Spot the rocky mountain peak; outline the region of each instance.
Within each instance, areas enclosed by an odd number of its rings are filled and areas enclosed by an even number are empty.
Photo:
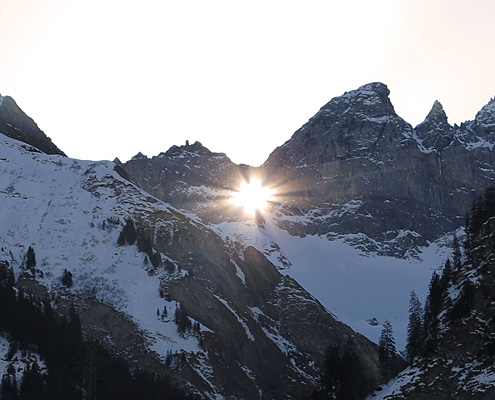
[[[21,141],[35,147],[47,154],[52,154],[65,156],[64,152],[59,149],[44,133],[31,118],[26,115],[11,97],[7,96],[0,96],[0,132],[13,139]]]
[[[148,157],[142,153],[140,152],[139,151],[136,155],[131,158],[131,160],[148,159]]]
[[[324,110],[329,111],[350,112],[366,112],[367,115],[372,116],[395,115],[394,109],[389,97],[390,92],[388,88],[385,84],[378,82],[374,82],[362,86],[357,89],[345,93],[341,96],[334,98],[321,109]]]
[[[483,134],[491,133],[495,132],[495,96],[477,113],[474,122],[475,130],[480,131],[476,133]]]
[[[439,123],[447,123],[447,116],[445,112],[441,103],[437,100],[436,99],[430,111],[425,120],[438,122]]]
[[[416,135],[421,140],[423,148],[429,150],[440,151],[449,145],[452,141],[454,137],[454,128],[448,123],[446,114],[441,103],[436,99],[430,111],[424,121],[415,128]]]
[[[301,128],[295,132],[291,139],[272,153],[266,163],[274,165],[295,165],[322,164],[338,160],[343,160],[362,156],[366,157],[386,153],[404,145],[404,139],[411,136],[412,128],[396,114],[388,96],[390,92],[384,83],[375,82],[364,85],[331,100]]]
[[[181,186],[190,185],[197,187],[210,186],[226,188],[234,186],[239,176],[239,168],[223,153],[212,152],[198,141],[191,144],[187,141],[185,145],[179,146],[175,145],[156,156],[149,158],[140,153],[124,164],[124,168],[129,174],[134,182],[155,196],[169,202],[174,201],[179,203],[187,197],[187,188]],[[176,186],[178,180],[182,183]]]
[[[166,156],[173,157],[180,156],[178,157],[191,156],[225,156],[225,153],[214,153],[204,146],[199,141],[195,141],[192,145],[186,140],[186,144],[181,146],[174,145],[165,153],[161,153],[161,156],[165,155]]]

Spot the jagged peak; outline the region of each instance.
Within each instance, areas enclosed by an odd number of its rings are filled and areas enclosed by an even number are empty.
[[[145,159],[149,158],[147,156],[140,152],[139,151],[136,155],[131,158],[131,160]]]
[[[442,104],[437,100],[435,100],[431,110],[430,113],[434,111],[444,111],[443,108]]]
[[[423,123],[429,121],[436,123],[444,123],[448,124],[448,119],[446,114],[441,103],[437,100],[436,99],[430,111],[425,119]]]
[[[345,93],[340,97],[355,97],[360,95],[369,96],[384,96],[388,97],[390,93],[388,86],[380,82],[373,82],[364,85],[354,90]]]
[[[195,141],[193,144],[189,144],[189,141],[186,141],[186,144],[181,146],[174,145],[165,153],[161,153],[160,156],[184,156],[189,155],[200,156],[223,156],[227,157],[225,153],[214,153],[204,146],[199,141]]]
[[[330,111],[336,111],[342,113],[348,110],[352,112],[356,111],[374,116],[395,115],[395,111],[389,97],[390,92],[387,86],[380,82],[373,82],[361,86],[354,90],[347,92],[340,96],[333,98],[320,110],[325,112]]]
[[[477,124],[488,125],[495,125],[495,97],[494,97],[489,100],[489,102],[476,114],[475,121]]]
[[[194,153],[203,155],[212,153],[210,150],[203,146],[201,142],[195,141],[192,145],[186,140],[186,144],[180,146],[174,145],[168,150],[164,153],[160,154],[168,156],[183,155],[186,153]]]

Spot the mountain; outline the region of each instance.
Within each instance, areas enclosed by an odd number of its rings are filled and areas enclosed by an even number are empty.
[[[443,269],[441,278],[431,288],[436,287],[437,294],[430,288],[430,300],[437,297],[435,313],[431,313],[427,339],[427,347],[414,361],[412,365],[371,397],[377,400],[419,399],[423,400],[436,399],[472,399],[487,400],[495,397],[495,321],[493,317],[493,306],[495,299],[494,263],[495,257],[495,249],[493,238],[495,231],[495,189],[491,188],[472,206],[467,229],[467,235],[463,259],[454,260],[452,268],[448,265]]]
[[[9,137],[31,145],[47,154],[54,154],[65,156],[65,154],[42,132],[34,121],[23,112],[12,98],[8,96],[0,96],[0,132]]]
[[[122,165],[138,186],[187,213],[193,213],[225,239],[237,240],[264,253],[281,272],[294,278],[351,327],[377,342],[380,334],[380,325],[369,325],[368,320],[393,321],[399,349],[405,348],[408,296],[412,289],[424,300],[431,272],[450,255],[453,233],[461,227],[472,200],[494,181],[493,146],[495,142],[492,99],[471,121],[452,127],[440,103],[435,102],[425,121],[414,128],[397,115],[389,98],[389,89],[383,83],[370,83],[329,101],[285,143],[274,151],[260,168],[236,165],[224,154],[211,152],[199,143],[177,146],[151,159],[140,154]],[[249,218],[236,213],[228,199],[238,190],[241,181],[256,177],[275,192],[271,206],[264,214],[263,229],[259,229]],[[346,290],[351,284],[366,302],[358,300],[354,291]]]
[[[372,83],[333,99],[327,104],[286,142],[271,154],[263,167],[272,182],[284,182],[284,189],[289,193],[297,193],[295,203],[308,220],[303,224],[287,222],[285,228],[297,234],[343,235],[361,234],[357,245],[382,254],[405,256],[417,246],[425,245],[458,228],[464,222],[464,214],[474,197],[494,180],[492,153],[494,141],[493,126],[489,124],[489,111],[479,113],[474,121],[455,128],[450,126],[440,103],[436,102],[424,122],[414,129],[396,114],[389,100],[387,87],[380,83]],[[321,210],[316,218],[312,215],[315,208]]]
[[[436,101],[424,122],[414,128],[396,114],[388,96],[389,89],[382,83],[371,83],[331,100],[284,144],[273,151],[261,168],[237,166],[221,153],[212,153],[199,144],[177,147],[150,159],[139,155],[123,165],[133,181],[146,190],[182,209],[193,211],[206,220],[216,222],[230,220],[231,215],[218,215],[222,200],[238,187],[239,178],[260,177],[264,184],[277,190],[279,216],[277,225],[295,236],[324,235],[330,239],[341,238],[364,251],[396,257],[407,257],[416,254],[418,247],[425,246],[462,225],[465,212],[471,202],[494,178],[492,154],[494,143],[493,100],[477,114],[475,120],[466,122],[459,127],[451,127],[440,103]]]
[[[17,287],[41,300],[48,299],[57,313],[65,316],[72,305],[76,308],[85,338],[98,340],[114,354],[126,360],[129,366],[165,376],[202,398],[298,398],[311,392],[317,385],[326,350],[329,345],[352,346],[358,355],[370,390],[380,381],[377,346],[339,321],[293,279],[283,275],[256,249],[222,237],[195,216],[189,215],[145,192],[123,177],[114,163],[83,161],[47,154],[16,140],[0,135],[0,183],[1,209],[0,262],[13,271]]]
[[[198,142],[174,147],[150,159],[140,153],[125,163],[81,161],[44,153],[28,140],[28,145],[5,137],[0,146],[0,194],[2,198],[0,260],[13,269],[17,287],[42,299],[50,298],[57,313],[66,314],[71,305],[76,306],[86,338],[98,340],[132,367],[165,376],[202,398],[295,398],[307,396],[319,387],[321,372],[327,367],[325,353],[337,346],[336,354],[359,354],[356,364],[367,392],[381,381],[377,343],[381,328],[392,323],[399,351],[405,348],[409,293],[413,290],[425,300],[431,273],[451,255],[453,235],[462,236],[462,224],[473,200],[493,183],[494,105],[493,99],[470,121],[451,127],[441,104],[436,101],[423,123],[414,128],[395,113],[386,85],[373,82],[331,100],[258,168],[233,163],[225,154],[212,152]],[[456,365],[454,382],[464,382],[462,377],[490,383],[490,369],[485,368],[482,342],[489,344],[491,327],[481,328],[488,315],[481,313],[462,331],[466,316],[439,320],[459,327],[458,336],[447,329],[445,343],[438,342],[451,359],[436,358],[439,365]],[[243,182],[256,178],[274,192],[268,208],[250,217],[232,201]],[[392,392],[405,397],[413,376],[424,373],[434,356],[428,355],[374,395],[386,399]],[[450,316],[470,287],[466,280],[481,281],[467,264],[455,273],[449,290],[450,304],[443,309]],[[419,394],[423,383],[435,388],[428,393],[440,393],[442,379],[449,381],[447,374],[434,370],[410,391]],[[473,350],[481,354],[468,369],[459,364],[469,343],[460,337],[475,331]],[[479,306],[489,311],[489,302]]]

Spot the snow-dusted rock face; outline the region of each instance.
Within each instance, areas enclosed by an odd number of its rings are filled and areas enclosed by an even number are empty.
[[[33,146],[47,154],[56,154],[64,156],[66,155],[42,132],[34,121],[23,112],[12,98],[8,96],[0,97],[0,132],[9,137],[29,144]]]
[[[440,151],[452,143],[455,132],[453,127],[448,123],[446,114],[440,102],[436,101],[424,121],[415,128],[415,132],[417,137],[426,151]]]
[[[343,238],[365,252],[400,257],[416,256],[417,249],[458,228],[464,222],[464,215],[474,197],[494,181],[495,174],[492,150],[495,139],[492,133],[493,101],[483,108],[474,120],[459,127],[450,126],[441,104],[436,101],[424,122],[414,129],[396,114],[390,101],[388,88],[383,83],[370,83],[331,100],[322,108],[284,144],[275,150],[261,168],[234,165],[225,155],[211,152],[198,143],[177,147],[150,159],[140,154],[123,165],[134,182],[147,191],[181,209],[194,212],[206,221],[214,223],[239,219],[221,204],[237,188],[242,177],[257,175],[266,185],[276,188],[279,205],[276,209],[278,226],[297,236],[318,234],[332,239]]]
[[[388,97],[390,91],[383,83],[372,83],[333,99],[328,103],[300,129],[296,131],[290,140],[272,152],[265,164],[274,167],[302,167],[306,165],[317,165],[339,160],[347,160],[357,158],[366,158],[372,155],[387,153],[408,145],[407,139],[412,131],[412,127],[396,115],[393,107]]]
[[[379,381],[377,349],[375,345],[337,320],[314,298],[289,277],[283,275],[257,250],[223,238],[192,215],[188,216],[138,188],[119,174],[114,163],[83,161],[44,154],[22,143],[0,135],[0,260],[14,270],[17,285],[43,298],[50,297],[55,309],[64,312],[71,303],[76,306],[86,335],[97,338],[132,365],[172,377],[191,391],[207,398],[279,399],[298,398],[312,390],[317,382],[326,347],[331,344],[352,341],[372,382]],[[149,238],[154,256],[159,255],[158,263],[135,244],[118,245],[118,239],[129,219],[133,220],[141,238]],[[174,316],[179,309],[194,326],[180,333]],[[72,272],[71,288],[63,283],[64,269]],[[36,266],[28,261],[29,246],[36,252]]]
[[[280,270],[293,277],[347,323],[373,340],[378,340],[379,332],[364,321],[374,318],[395,320],[398,348],[404,349],[407,321],[408,293],[413,289],[424,298],[432,270],[442,264],[449,253],[452,232],[460,227],[473,198],[487,186],[493,184],[495,159],[489,140],[480,136],[474,122],[468,122],[459,127],[450,125],[440,103],[436,101],[424,122],[414,129],[397,115],[389,99],[387,87],[380,83],[371,83],[331,100],[284,144],[276,149],[261,168],[238,166],[224,159],[216,166],[211,152],[192,153],[189,145],[173,149],[185,158],[170,155],[148,159],[141,155],[123,165],[133,180],[143,188],[179,208],[200,216],[203,222],[222,234],[225,239],[233,239],[261,250]],[[239,184],[240,177],[255,175],[277,191],[276,201],[266,215],[264,228],[260,229],[225,206],[225,200]],[[353,283],[367,299],[375,299],[366,301],[366,306],[356,304],[354,291],[339,289],[349,284],[347,273],[342,272],[348,267],[353,276]],[[478,125],[490,119],[491,101],[476,119]],[[382,286],[389,288],[394,294],[381,290]],[[359,316],[349,305],[361,310]],[[383,273],[382,266],[387,266],[387,274]],[[375,285],[366,284],[377,278]]]
[[[174,146],[167,151],[151,158],[139,153],[122,166],[127,171],[133,182],[151,194],[184,210],[191,211],[210,220],[219,222],[233,217],[229,214],[225,214],[226,210],[222,203],[227,200],[251,167],[235,164],[223,153],[213,153],[197,141],[191,145]]]
[[[436,102],[424,122],[414,129],[396,115],[388,97],[388,89],[382,83],[372,83],[333,99],[326,105],[286,142],[272,153],[261,169],[274,186],[282,185],[287,195],[286,212],[307,216],[304,224],[291,221],[281,221],[293,235],[316,234],[332,237],[353,234],[366,235],[355,244],[383,254],[404,256],[417,246],[423,245],[460,226],[473,198],[494,181],[495,174],[492,150],[495,139],[490,123],[493,117],[491,102],[477,116],[474,122],[464,124],[460,127],[451,127],[440,103]],[[348,203],[357,201],[361,204],[349,213]],[[412,235],[402,236],[403,231],[410,231]]]

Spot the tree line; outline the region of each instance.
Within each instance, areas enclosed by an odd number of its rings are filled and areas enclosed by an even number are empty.
[[[139,398],[154,399],[181,399],[188,398],[183,391],[163,377],[149,374],[139,370],[130,371],[126,363],[122,360],[112,355],[98,343],[83,339],[79,317],[72,305],[67,316],[61,315],[54,311],[48,299],[41,301],[20,289],[14,287],[14,274],[7,261],[0,261],[0,333],[8,338],[10,343],[9,355],[14,355],[19,349],[38,353],[46,365],[47,373],[41,373],[40,366],[35,363],[29,364],[19,383],[12,363],[1,379],[0,396],[1,400],[35,400],[42,399],[79,400],[88,397],[88,382],[92,382],[92,398],[132,400]]]

